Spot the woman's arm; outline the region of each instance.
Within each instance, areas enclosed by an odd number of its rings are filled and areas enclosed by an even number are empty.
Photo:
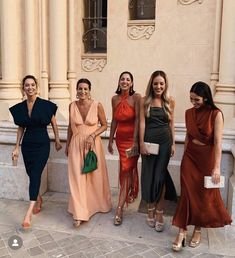
[[[216,114],[214,129],[214,138],[215,156],[215,162],[214,167],[212,171],[212,181],[215,183],[219,183],[220,179],[220,170],[222,151],[222,142],[223,124],[223,117],[221,112],[218,112],[217,116]]]
[[[173,98],[171,96],[170,103],[171,115],[170,126],[172,137],[172,143],[171,152],[171,156],[173,156],[175,152],[175,135],[174,120],[174,116],[175,102]]]
[[[67,131],[67,137],[65,151],[65,155],[68,156],[68,151],[72,136],[72,131],[71,126],[70,115],[71,103],[69,106],[69,123]]]
[[[135,93],[133,97],[134,97],[134,101],[135,113],[135,120],[134,137],[134,146],[138,146],[139,142],[139,124],[140,118],[139,120],[140,116],[140,103],[141,95],[136,93]]]
[[[99,103],[98,106],[98,118],[100,125],[94,132],[87,137],[86,144],[86,149],[90,149],[93,145],[94,147],[95,138],[106,130],[107,130],[107,122],[105,113],[103,107],[101,103]]]
[[[145,124],[145,117],[144,104],[145,98],[141,98],[140,103],[140,119],[139,123],[140,121],[139,130],[139,137],[140,149],[140,153],[144,155],[147,155],[148,153],[144,143]]]
[[[24,133],[25,128],[21,127],[18,127],[17,132],[16,143],[15,147],[12,152],[12,159],[18,159],[19,155],[19,149],[20,143]]]
[[[116,106],[116,96],[113,96],[112,99],[112,119],[111,123],[110,132],[109,140],[108,149],[109,153],[113,154],[113,141],[114,137],[117,127],[117,122],[114,117],[115,110]]]
[[[53,129],[55,140],[55,147],[58,152],[62,147],[61,142],[60,144],[59,133],[58,128],[55,116],[53,115],[51,120],[51,124]]]

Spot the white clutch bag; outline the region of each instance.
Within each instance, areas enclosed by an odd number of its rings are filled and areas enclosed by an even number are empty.
[[[224,187],[224,183],[225,179],[224,176],[220,176],[220,182],[218,184],[214,184],[212,181],[212,177],[210,176],[205,176],[204,179],[204,187],[209,189],[212,188],[222,188]]]
[[[159,151],[159,144],[147,142],[144,142],[147,150],[150,154],[158,155]]]

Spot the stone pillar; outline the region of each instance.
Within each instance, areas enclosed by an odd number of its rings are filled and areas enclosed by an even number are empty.
[[[70,102],[70,96],[68,88],[67,73],[67,0],[49,0],[49,41],[50,39],[49,48],[50,67],[49,96],[50,100],[56,103],[59,107],[57,115],[58,119],[64,121],[68,119],[68,106]]]
[[[74,16],[75,9],[74,0],[69,0],[68,5],[69,3],[68,9],[69,7],[68,14],[68,39],[68,72],[69,88],[71,99],[72,100],[74,100],[76,96],[76,89],[75,91],[76,85],[76,81],[75,62],[75,14]]]
[[[216,9],[215,28],[214,43],[213,62],[213,66],[211,76],[211,84],[212,88],[215,88],[215,84],[218,83],[219,79],[219,62],[220,48],[221,30],[222,12],[223,4],[222,0],[216,0]]]
[[[49,92],[48,85],[48,29],[47,24],[48,18],[46,4],[46,0],[41,0],[39,8],[40,14],[40,44],[41,42],[40,47],[41,54],[40,59],[41,57],[40,68],[40,74],[41,78],[40,83],[40,94],[43,98],[48,99],[48,90]]]
[[[20,84],[19,71],[21,66],[20,63],[21,43],[21,32],[20,27],[21,21],[19,13],[20,7],[20,1],[16,0],[0,0],[0,24],[1,28],[0,30],[1,34],[0,38],[1,42],[1,53],[2,75],[2,79],[0,82],[0,120],[7,120],[11,119],[8,109],[10,106],[18,102],[22,99],[22,96],[20,88]]]
[[[37,64],[36,66],[37,54],[36,41],[38,41],[38,30],[36,26],[36,18],[35,16],[36,12],[35,7],[36,1],[26,0],[25,1],[24,25],[25,31],[25,74],[30,74],[34,75],[38,77],[36,73],[37,69],[36,70]]]
[[[235,18],[234,14],[235,10],[235,0],[227,0],[223,2],[222,26],[221,35],[220,63],[219,68],[219,81],[216,85],[215,97],[215,101],[222,110],[224,114],[225,120],[225,127],[231,129],[235,128],[235,69],[234,71],[235,63]]]

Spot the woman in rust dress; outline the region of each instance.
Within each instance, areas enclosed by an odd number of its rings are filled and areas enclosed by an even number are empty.
[[[231,219],[225,207],[218,188],[208,189],[204,188],[204,176],[212,176],[213,183],[218,183],[220,179],[221,147],[223,124],[223,116],[221,111],[215,106],[209,86],[203,82],[197,82],[192,87],[190,91],[190,98],[193,108],[186,110],[186,126],[187,130],[185,144],[185,149],[181,165],[181,196],[173,220],[173,225],[179,227],[179,232],[172,246],[174,251],[180,251],[184,245],[185,247],[187,225],[193,225],[195,226],[192,238],[189,244],[190,247],[195,247],[200,244],[201,236],[201,227],[212,228],[222,227],[231,223]]]
[[[133,89],[133,75],[129,72],[126,71],[120,74],[118,87],[116,91],[117,95],[112,97],[112,105],[113,115],[111,125],[110,135],[108,149],[111,154],[113,154],[113,139],[116,132],[116,143],[118,150],[120,158],[120,170],[119,174],[120,186],[120,190],[118,204],[114,221],[114,225],[119,226],[122,222],[122,210],[125,203],[129,203],[133,202],[135,198],[137,198],[139,188],[139,184],[137,166],[137,162],[140,155],[136,155],[128,158],[125,151],[130,148],[132,153],[137,152],[138,148],[138,132],[139,110],[139,106],[140,94],[135,93]]]

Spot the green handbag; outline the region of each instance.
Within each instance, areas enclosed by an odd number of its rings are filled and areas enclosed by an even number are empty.
[[[89,151],[86,156],[84,160],[84,166],[82,170],[82,174],[86,174],[91,172],[95,170],[96,168],[97,170],[97,157],[94,151],[93,150],[89,150]]]

